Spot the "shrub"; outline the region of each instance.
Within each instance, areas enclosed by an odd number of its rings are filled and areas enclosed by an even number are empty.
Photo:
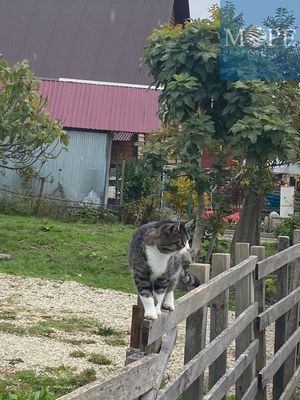
[[[197,202],[197,195],[194,189],[194,184],[188,177],[184,176],[180,176],[176,178],[171,178],[169,182],[166,186],[164,191],[163,198],[166,203],[171,205],[178,214],[192,214],[196,208]]]
[[[293,243],[293,237],[295,228],[296,229],[300,229],[300,213],[296,213],[292,216],[284,220],[277,225],[274,230],[274,234],[276,237],[281,236],[289,236],[290,240],[290,243]]]
[[[160,200],[158,195],[154,195],[152,196],[148,196],[136,201],[123,205],[120,209],[120,218],[122,223],[136,226],[144,224],[148,222],[156,220],[163,219],[163,214],[160,208]]]
[[[156,219],[160,219],[161,215],[160,212],[161,180],[160,174],[154,171],[142,158],[138,160],[126,160],[125,174],[124,179],[123,203],[120,209],[120,216],[122,223],[136,225],[140,225]]]

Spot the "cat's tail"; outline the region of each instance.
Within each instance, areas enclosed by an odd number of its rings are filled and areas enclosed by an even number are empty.
[[[191,273],[186,269],[182,269],[179,280],[180,280],[180,285],[184,287],[185,289],[185,290],[189,291],[199,286],[200,285],[200,281],[196,276]]]

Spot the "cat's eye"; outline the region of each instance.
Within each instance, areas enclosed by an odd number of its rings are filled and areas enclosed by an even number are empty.
[[[182,241],[181,240],[180,245],[182,248],[185,247],[185,243]]]

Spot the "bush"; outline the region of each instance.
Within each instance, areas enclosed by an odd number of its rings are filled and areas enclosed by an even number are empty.
[[[122,223],[132,225],[138,226],[152,221],[163,219],[163,214],[160,209],[160,200],[158,196],[148,196],[136,201],[123,205],[120,209],[120,218]]]
[[[138,160],[126,160],[124,183],[123,204],[120,208],[120,217],[122,223],[134,225],[140,225],[161,218],[160,206],[161,186],[161,179],[160,174],[154,172],[151,167],[148,166],[142,158]]]
[[[180,176],[175,178],[171,178],[169,182],[166,186],[164,191],[163,198],[166,203],[171,205],[178,214],[192,214],[197,206],[197,195],[194,189],[194,183],[188,177],[184,176]]]
[[[284,220],[277,225],[274,230],[274,234],[276,237],[281,236],[289,236],[291,245],[293,242],[294,229],[300,229],[300,213],[296,213],[292,216]]]
[[[151,167],[148,166],[143,159],[133,160],[126,160],[125,172],[124,179],[124,184],[123,199],[124,203],[128,203],[134,201],[140,200],[147,197],[155,194],[158,198],[160,196],[161,184],[161,178],[160,174],[154,172]]]

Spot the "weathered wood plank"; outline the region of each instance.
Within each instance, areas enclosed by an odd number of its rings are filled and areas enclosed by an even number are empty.
[[[292,397],[300,381],[300,365],[295,372],[291,379],[285,388],[279,399],[280,400],[290,400]]]
[[[207,305],[205,305],[187,318],[186,323],[185,349],[184,354],[184,365],[188,362],[205,347],[206,341],[207,310]],[[194,399],[201,400],[203,396],[204,374],[203,374],[196,379],[183,395],[183,400],[192,400]],[[189,271],[193,274],[198,277],[201,283],[204,283],[208,281],[210,276],[210,264],[202,264],[194,263],[189,266]]]
[[[259,330],[257,324],[255,326],[255,336],[259,341],[259,350],[256,357],[256,375],[266,364],[266,334],[265,330]],[[254,298],[258,305],[258,310],[259,314],[265,311],[265,277],[259,280],[255,279],[254,284]],[[265,246],[251,246],[251,254],[257,256],[258,262],[265,259]],[[266,400],[267,396],[266,389],[260,390],[258,393],[258,388],[256,384],[255,400]],[[252,396],[253,391],[247,396]],[[245,392],[247,393],[249,389]]]
[[[238,281],[254,271],[255,269],[257,257],[251,255],[248,259],[240,263],[204,284],[186,294],[176,301],[175,306],[175,311],[161,315],[161,317],[154,321],[150,321],[144,320],[143,331],[143,343],[147,345],[153,342],[184,320],[190,315],[200,308],[204,306],[215,297],[227,289]]]
[[[137,305],[133,305],[132,310],[131,334],[130,341],[130,347],[135,348],[139,348],[140,346],[141,329],[141,325],[143,320],[144,312],[143,306],[141,303],[140,299],[138,297],[138,303]]]
[[[300,257],[300,243],[290,247],[263,260],[258,262],[257,271],[257,279],[261,279],[266,276],[274,272],[286,264],[299,257]]]
[[[235,286],[235,308],[236,316],[239,316],[248,306],[254,302],[254,272],[253,272],[237,282]],[[253,324],[249,324],[236,340],[236,350],[235,348],[236,360],[245,351],[254,339],[254,329]],[[236,383],[236,399],[240,400],[254,378],[254,365],[252,364],[240,376]],[[241,262],[249,257],[249,243],[236,243],[235,252],[235,258],[236,262]]]
[[[259,345],[259,340],[254,340],[256,341],[252,342],[246,351],[240,355],[240,357],[236,360],[231,368],[229,368],[227,372],[217,382],[209,392],[208,394],[204,396],[203,400],[221,400],[228,392],[230,388],[237,380],[247,368],[254,359],[258,351]]]
[[[145,353],[143,352],[139,349],[130,347],[126,351],[126,355],[125,366],[126,366],[141,359],[145,356]]]
[[[289,356],[291,352],[295,349],[300,340],[300,327],[294,333],[282,347],[274,355],[268,363],[260,372],[258,375],[259,379],[259,386],[262,388],[266,387],[266,386],[271,380],[280,367],[286,360]]]
[[[297,258],[290,263],[289,268],[289,292],[294,290],[300,286],[300,258]],[[286,334],[288,338],[294,333],[299,326],[299,304],[297,303],[289,312],[287,315],[287,325]],[[284,365],[284,388],[292,377],[296,369],[297,351],[297,347],[291,353]],[[300,231],[295,229],[294,234],[294,245],[300,242]]]
[[[132,400],[152,389],[156,382],[157,376],[157,370],[160,360],[159,354],[153,354],[122,368],[113,375],[103,380],[97,380],[82,387],[70,393],[59,398],[58,400],[108,400],[114,393],[113,397],[119,400]]]
[[[276,271],[277,279],[276,287],[277,297],[277,301],[279,301],[283,298],[288,295],[289,291],[289,268],[288,263]],[[274,353],[275,353],[279,350],[282,345],[286,342],[287,338],[287,315],[283,315],[275,321],[275,330]],[[285,365],[283,364],[278,371],[274,376],[273,381],[273,394],[274,400],[277,400],[280,396],[284,389],[285,383],[284,384]],[[281,252],[289,247],[289,236],[279,236],[278,241],[278,251]]]
[[[279,318],[286,313],[296,304],[300,301],[300,286],[298,288],[282,299],[268,308],[265,312],[261,313],[258,317],[258,324],[259,330],[263,330],[274,322]]]
[[[227,290],[212,300],[210,308],[210,341],[213,341],[222,331],[228,327],[228,319],[229,297],[229,289],[225,289]],[[227,349],[210,367],[209,370],[209,388],[212,388],[218,380],[222,377],[226,370],[227,364]],[[223,272],[230,269],[230,254],[218,253],[214,253],[212,256],[212,277],[217,276]]]
[[[243,396],[241,400],[257,400],[258,392],[259,394],[258,387],[258,380],[257,376],[256,376],[251,383],[249,387]]]
[[[165,370],[166,370],[169,358],[172,352],[174,346],[176,342],[178,328],[176,327],[169,332],[163,340],[162,343],[161,349],[159,353],[159,357],[160,357],[158,366],[157,370],[156,381],[153,388],[147,393],[141,397],[141,400],[155,400],[158,391],[164,375]]]
[[[238,317],[231,326],[222,332],[214,341],[209,344],[196,356],[188,363],[184,366],[178,376],[171,382],[158,392],[157,400],[173,400],[180,394],[186,390],[204,371],[211,364],[220,356],[229,345],[245,328],[250,323],[257,317],[257,304],[253,304]]]

